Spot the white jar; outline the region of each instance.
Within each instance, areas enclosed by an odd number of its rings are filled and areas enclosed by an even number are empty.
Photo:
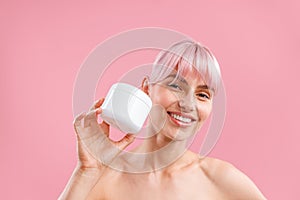
[[[131,85],[123,83],[115,83],[110,89],[108,93],[102,106],[101,105],[102,111],[101,118],[108,123],[113,126],[125,133],[138,133],[141,129],[150,111],[152,106],[152,102],[148,95],[141,90]]]

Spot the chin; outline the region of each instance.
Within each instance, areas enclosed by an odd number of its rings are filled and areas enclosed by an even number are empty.
[[[168,124],[166,124],[166,125],[163,129],[162,134],[167,138],[173,141],[186,141],[190,139],[195,136],[196,132],[195,130],[197,130],[196,126],[184,127],[185,128],[181,127],[168,126]]]

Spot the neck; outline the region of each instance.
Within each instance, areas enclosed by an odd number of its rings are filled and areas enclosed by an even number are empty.
[[[154,135],[151,134],[151,129],[149,129],[147,135],[152,135],[152,136],[144,140],[142,144],[132,151],[136,153],[140,153],[145,155],[142,161],[141,161],[146,168],[150,169],[150,171],[155,171],[159,169],[163,168],[173,163],[181,156],[185,153],[186,150],[187,140],[180,140],[180,141],[172,139],[167,137],[161,132],[158,133]]]

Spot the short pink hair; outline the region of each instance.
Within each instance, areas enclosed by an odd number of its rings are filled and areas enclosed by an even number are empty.
[[[217,91],[221,80],[221,74],[219,65],[215,57],[212,53],[207,47],[203,46],[196,42],[189,40],[184,40],[174,44],[166,50],[162,50],[157,56],[152,68],[152,72],[149,79],[149,83],[156,83],[161,81],[167,77],[171,73],[175,70],[177,71],[177,77],[186,67],[194,67],[201,75],[204,79],[205,82],[212,90]]]

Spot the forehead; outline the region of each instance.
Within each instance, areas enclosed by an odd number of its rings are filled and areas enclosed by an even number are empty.
[[[196,87],[200,85],[202,86],[207,85],[203,77],[200,72],[193,67],[187,67],[178,71],[178,68],[177,70],[173,70],[172,73],[167,77],[172,78],[175,80],[178,80],[192,87]]]

